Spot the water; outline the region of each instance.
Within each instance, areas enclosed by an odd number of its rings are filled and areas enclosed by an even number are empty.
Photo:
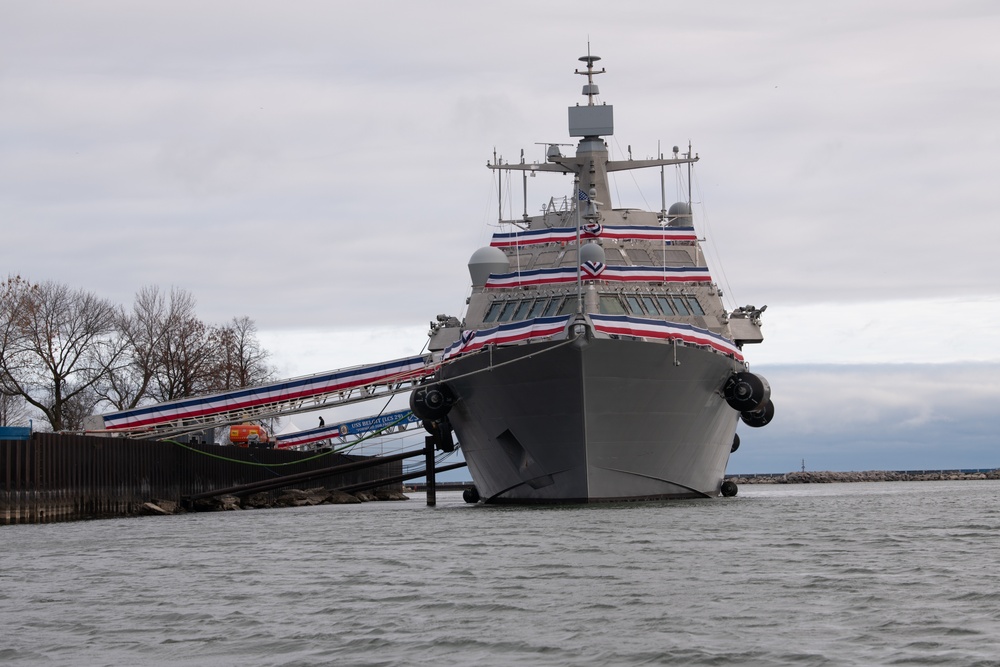
[[[737,498],[648,504],[530,508],[466,506],[458,493],[438,493],[438,508],[427,508],[420,493],[407,502],[219,513],[0,528],[0,664],[11,665],[511,665],[862,665],[885,664],[1000,665],[1000,581],[998,547],[1000,481],[743,486]]]

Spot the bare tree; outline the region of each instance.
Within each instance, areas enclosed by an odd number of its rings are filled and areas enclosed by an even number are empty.
[[[167,296],[154,286],[142,287],[129,311],[90,294],[51,282],[35,285],[18,277],[8,277],[0,286],[0,422],[22,419],[29,405],[37,409],[55,431],[82,429],[84,418],[101,407],[124,411],[148,403],[257,385],[275,378],[276,370],[267,363],[268,355],[257,339],[255,322],[247,316],[237,317],[222,327],[209,327],[196,316],[194,296],[182,289],[173,288]]]
[[[22,398],[40,411],[55,432],[81,426],[76,414],[96,404],[92,388],[106,373],[108,361],[116,364],[121,348],[116,353],[115,309],[109,302],[83,290],[73,291],[68,286],[52,282],[30,285],[23,281],[7,279],[2,302],[6,313],[0,323],[3,352],[0,362],[0,390]]]
[[[195,298],[184,290],[175,288],[171,291],[165,324],[164,334],[156,348],[156,388],[153,396],[156,400],[165,401],[191,396],[210,391],[214,385],[212,373],[213,359],[213,339],[211,329],[195,315]]]
[[[168,333],[168,311],[165,297],[157,286],[145,286],[136,294],[131,313],[121,308],[116,312],[116,325],[126,350],[117,364],[108,364],[108,374],[97,387],[97,395],[117,410],[132,409],[150,397],[160,364],[159,360],[164,340]]]
[[[27,358],[21,351],[22,330],[25,318],[24,310],[31,293],[38,288],[19,276],[8,276],[7,280],[0,284],[0,389],[11,384],[5,378],[13,370],[18,370],[27,362]]]
[[[26,404],[23,398],[19,396],[10,394],[0,390],[0,426],[18,426],[26,424],[29,418]]]
[[[277,371],[266,362],[270,354],[262,348],[256,336],[257,331],[255,322],[247,316],[233,318],[230,323],[213,331],[216,345],[216,354],[214,376],[217,390],[222,391],[259,385],[274,378]]]

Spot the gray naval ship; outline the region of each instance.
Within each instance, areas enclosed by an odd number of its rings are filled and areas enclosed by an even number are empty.
[[[745,344],[762,342],[760,315],[764,309],[746,305],[728,313],[706,265],[692,219],[690,199],[656,211],[612,207],[608,173],[659,166],[662,186],[664,167],[690,171],[699,156],[674,150],[669,158],[611,160],[604,138],[613,135],[613,106],[596,103],[596,56],[583,56],[586,103],[569,107],[569,135],[579,139],[574,156],[564,156],[559,144],[548,145],[545,163],[505,163],[495,157],[488,167],[501,173],[520,172],[527,188],[527,176],[543,172],[573,176],[572,194],[551,198],[540,215],[502,221],[489,246],[475,251],[469,263],[472,286],[464,321],[441,315],[431,325],[429,349],[440,364],[432,378],[411,393],[410,405],[440,449],[451,449],[456,435],[476,487],[465,495],[468,502],[521,503],[584,502],[726,496],[736,495],[736,486],[723,478],[729,458],[740,444],[735,430],[740,419],[753,428],[766,425],[775,413],[767,381],[749,371],[742,351]]]

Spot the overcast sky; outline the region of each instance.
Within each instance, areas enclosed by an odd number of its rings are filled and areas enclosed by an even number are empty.
[[[749,437],[757,448],[783,457],[754,462],[764,468],[821,456],[791,424],[844,419],[799,393],[820,366],[851,364],[822,386],[821,395],[860,396],[882,381],[933,377],[950,387],[944,421],[963,411],[963,424],[978,423],[980,465],[1000,465],[987,435],[1000,427],[993,405],[972,416],[969,410],[1000,394],[994,339],[1000,327],[1000,232],[996,221],[1000,203],[1000,9],[995,2],[872,1],[835,3],[649,2],[507,2],[497,5],[457,2],[0,2],[0,273],[65,282],[127,305],[142,285],[185,288],[196,297],[201,318],[216,324],[244,314],[254,319],[282,375],[298,375],[414,354],[425,342],[426,322],[439,313],[461,315],[468,290],[467,257],[492,234],[497,215],[496,184],[485,164],[495,151],[510,161],[542,158],[541,142],[567,142],[566,107],[580,101],[582,78],[571,73],[588,47],[602,58],[601,101],[616,105],[612,157],[645,157],[691,141],[701,158],[695,173],[696,226],[708,240],[710,267],[726,291],[727,305],[766,304],[764,345],[746,351],[751,363],[787,378],[784,388],[773,380],[779,421]],[[616,177],[614,205],[660,208],[658,174]],[[876,393],[863,399],[873,413],[867,432],[896,438],[901,406]],[[530,180],[529,211],[570,190],[565,178],[545,176]],[[848,470],[862,465],[861,458],[841,458],[825,467]],[[514,183],[513,215],[521,212],[520,183]],[[914,411],[926,400],[903,392]],[[774,443],[787,436],[788,453]]]

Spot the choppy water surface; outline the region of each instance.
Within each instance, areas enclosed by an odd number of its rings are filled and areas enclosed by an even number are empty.
[[[0,663],[11,665],[510,665],[758,664],[763,665],[909,664],[1000,665],[1000,482],[965,481],[742,487],[738,498],[649,504],[529,508],[466,506],[457,493],[438,493],[438,508],[427,508],[420,493],[407,502],[237,512],[0,528]]]

